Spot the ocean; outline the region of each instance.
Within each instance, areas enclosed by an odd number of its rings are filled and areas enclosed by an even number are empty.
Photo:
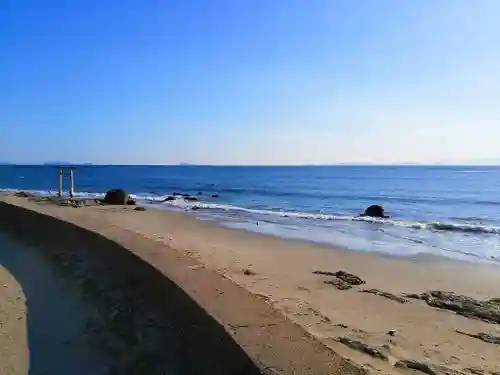
[[[431,254],[463,260],[486,262],[500,262],[500,166],[347,166],[255,167],[169,166],[111,166],[83,165],[75,167],[75,190],[80,197],[100,197],[111,188],[123,188],[135,197],[140,204],[168,210],[189,210],[201,220],[213,220],[224,226],[259,232],[287,238],[312,241],[344,247],[356,251],[367,251],[406,257]],[[57,191],[57,168],[52,166],[24,166],[0,165],[0,192],[30,191],[39,195]],[[390,219],[359,218],[359,214],[370,204],[379,204],[384,206]],[[159,203],[163,199],[174,192],[197,195],[199,202],[187,202],[180,198],[169,202]]]

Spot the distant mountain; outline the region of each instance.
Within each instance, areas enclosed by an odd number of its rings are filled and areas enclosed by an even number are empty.
[[[478,165],[500,165],[500,158],[482,158],[484,159],[479,159],[471,161],[469,164]]]
[[[65,165],[72,165],[72,163],[60,161],[52,161],[50,162],[44,162],[43,165],[47,165],[52,166],[56,165],[57,166],[62,165],[60,166]]]

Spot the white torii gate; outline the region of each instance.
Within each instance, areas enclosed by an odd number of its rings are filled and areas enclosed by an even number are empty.
[[[69,174],[69,194],[70,198],[73,198],[74,194],[74,178],[73,167],[59,167],[58,170],[58,197],[60,198],[62,197],[63,187],[63,173],[65,169]]]

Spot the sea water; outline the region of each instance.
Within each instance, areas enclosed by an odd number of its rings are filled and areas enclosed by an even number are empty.
[[[500,261],[500,166],[307,166],[295,167],[221,167],[199,166],[107,166],[86,165],[75,167],[75,187],[78,195],[84,197],[101,197],[110,188],[123,188],[137,198],[139,203],[165,209],[190,210],[201,219],[215,220],[222,225],[296,239],[307,240],[339,246],[358,251],[370,251],[402,256],[425,254],[441,255],[457,259],[492,262]],[[0,187],[5,193],[20,190],[43,194],[57,190],[57,168],[50,166],[7,166],[0,166]],[[386,209],[389,219],[370,219],[357,216],[370,204],[382,204]],[[160,203],[165,197],[175,192],[196,195],[200,201],[188,202],[181,198],[168,202]]]

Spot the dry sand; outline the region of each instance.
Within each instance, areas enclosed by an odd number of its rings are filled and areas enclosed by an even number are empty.
[[[420,300],[410,300],[404,304],[378,295],[359,292],[364,289],[376,289],[396,295],[404,293],[420,293],[432,290],[451,291],[479,299],[500,297],[500,267],[463,263],[436,258],[422,259],[402,259],[349,251],[310,243],[280,239],[248,232],[222,228],[213,223],[197,220],[187,213],[167,212],[148,208],[145,212],[134,211],[132,207],[100,207],[67,208],[19,199],[7,198],[12,203],[44,212],[56,217],[76,221],[84,217],[106,225],[120,227],[167,245],[173,251],[180,252],[199,261],[205,266],[216,271],[257,295],[266,296],[267,301],[339,354],[354,361],[373,373],[400,374],[410,370],[393,367],[399,360],[411,360],[441,366],[436,372],[449,374],[456,373],[500,373],[500,346],[458,333],[457,330],[471,334],[486,333],[500,337],[500,326],[432,307]],[[358,276],[367,283],[343,291],[325,282],[336,278],[314,273],[319,270],[332,272],[343,270]],[[351,348],[338,341],[346,337],[382,354],[383,359]]]
[[[0,265],[0,374],[10,375],[27,373],[28,363],[27,339],[26,324],[26,311],[25,298],[19,284],[8,270]]]

